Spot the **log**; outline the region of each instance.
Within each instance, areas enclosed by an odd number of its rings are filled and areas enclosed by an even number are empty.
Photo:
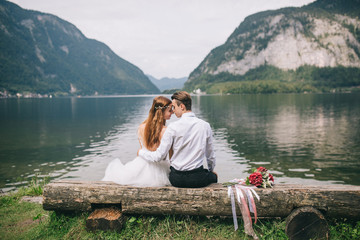
[[[115,231],[120,233],[122,229],[125,222],[125,220],[124,216],[118,208],[114,207],[108,207],[110,208],[105,208],[95,209],[95,211],[90,214],[86,221],[86,226],[88,230],[92,231],[101,230],[106,231],[110,230]]]
[[[286,222],[286,226],[285,231],[290,240],[296,240],[325,239],[329,239],[330,231],[326,220],[322,213],[318,210],[312,207],[306,206],[308,207],[302,207],[295,210],[287,217]]]
[[[44,188],[43,198],[44,197],[43,207],[45,210],[66,211],[92,211],[98,205],[118,206],[124,214],[162,215],[167,214],[193,215],[216,216],[231,216],[231,203],[227,193],[227,188],[219,184],[213,184],[207,187],[201,188],[176,188],[171,186],[165,187],[140,187],[124,186],[109,182],[96,181],[98,182],[80,181],[62,180],[47,184]],[[260,197],[260,202],[255,199],[258,217],[286,217],[295,209],[300,207],[311,206],[323,212],[326,217],[342,217],[360,219],[360,210],[359,206],[360,198],[360,186],[332,185],[313,186],[278,184],[271,188],[264,189],[260,188],[254,189]],[[240,213],[239,208],[236,212]]]

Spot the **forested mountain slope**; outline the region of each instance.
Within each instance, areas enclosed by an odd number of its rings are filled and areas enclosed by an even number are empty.
[[[158,93],[159,91],[150,81],[139,68],[118,56],[106,45],[98,41],[86,38],[75,26],[53,15],[23,9],[15,4],[1,0],[0,5],[0,91],[6,91],[11,93],[24,92],[59,94],[66,95],[71,94],[82,95],[105,94],[129,94]]]

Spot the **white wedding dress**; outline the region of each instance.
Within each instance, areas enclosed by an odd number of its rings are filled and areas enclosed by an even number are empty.
[[[122,185],[126,185],[144,187],[158,187],[163,186],[170,185],[169,179],[170,165],[168,158],[156,163],[147,161],[142,158],[138,156],[135,159],[125,164],[122,163],[119,158],[112,160],[106,168],[105,175],[102,181],[111,181]],[[144,148],[144,143],[143,145],[140,137],[142,147]]]

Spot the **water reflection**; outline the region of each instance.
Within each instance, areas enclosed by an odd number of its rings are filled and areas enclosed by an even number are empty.
[[[228,145],[239,154],[243,153],[251,167],[262,165],[274,171],[277,176],[284,182],[291,178],[301,178],[303,183],[305,179],[323,180],[331,182],[337,182],[360,185],[360,180],[354,176],[360,170],[359,161],[360,145],[359,132],[360,108],[359,95],[352,94],[348,95],[259,95],[225,96],[204,96],[198,104],[203,114],[216,130],[226,128]]]
[[[215,169],[221,182],[236,178],[245,178],[252,169],[261,165],[267,167],[275,175],[277,182],[312,184],[322,184],[341,183],[360,185],[360,180],[355,176],[360,169],[360,94],[302,95],[278,95],[193,96],[193,110],[197,116],[209,122],[214,130],[217,165]],[[136,133],[138,125],[146,118],[154,96],[131,96],[123,97],[71,98],[35,99],[0,99],[0,187],[7,190],[23,184],[36,174],[43,176],[50,175],[54,178],[71,178],[85,180],[98,180],[102,178],[108,162],[117,157],[126,163],[134,158],[139,147]],[[178,120],[174,115],[170,122]]]
[[[8,190],[24,183],[37,173],[41,176],[50,175],[58,178],[76,170],[78,164],[83,165],[81,157],[88,154],[87,149],[92,149],[97,144],[106,144],[105,139],[116,132],[121,132],[118,128],[127,123],[138,110],[151,101],[152,97],[120,97],[116,98],[66,98],[44,99],[1,99],[0,104],[0,130],[1,134],[0,141],[0,187]]]

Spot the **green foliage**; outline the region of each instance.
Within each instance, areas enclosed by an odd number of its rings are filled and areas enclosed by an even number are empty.
[[[172,94],[178,91],[181,91],[181,89],[170,89],[162,91],[163,94]]]
[[[285,228],[286,226],[285,221],[277,220],[267,221],[263,220],[259,220],[259,223],[258,221],[257,226],[258,232],[260,232],[261,239],[275,239],[273,240],[282,239],[288,239],[288,238],[285,233]]]
[[[21,197],[26,196],[38,196],[42,195],[43,191],[43,187],[50,181],[50,177],[47,176],[43,178],[39,178],[36,174],[28,184],[27,186],[23,187],[20,188],[13,192],[8,193],[0,198],[0,208],[5,207],[11,206],[17,203]]]
[[[341,239],[345,240],[356,239],[360,239],[360,221],[355,222],[349,221],[346,219],[340,221],[340,220],[333,219],[330,223],[330,237],[333,239]]]
[[[57,214],[54,212],[50,212],[50,216],[46,225],[46,231],[40,232],[37,238],[41,239],[45,239],[49,237],[56,239],[66,239],[80,233],[86,233],[85,226],[85,222],[88,215],[87,214],[77,215]],[[83,229],[78,233],[76,232],[80,229]]]
[[[63,214],[52,212],[47,212],[43,210],[41,205],[38,204],[15,201],[11,206],[0,206],[0,238],[3,239],[253,239],[245,235],[241,220],[239,218],[239,229],[234,231],[233,222],[231,218],[208,217],[173,216],[129,216],[121,233],[109,231],[105,231],[88,232],[85,226],[88,213],[78,214]],[[288,239],[285,233],[285,220],[273,219],[259,219],[257,224],[253,225],[255,231],[259,239]],[[331,239],[358,239],[360,236],[360,222],[353,222],[339,219],[337,220],[329,220]],[[0,197],[0,202],[2,202],[4,197]]]
[[[0,208],[1,208],[9,206],[13,204],[17,201],[17,197],[15,197],[12,195],[5,195],[1,197],[0,198]]]
[[[0,206],[0,239],[36,239],[37,232],[41,231],[43,228],[41,226],[46,218],[47,214],[42,208],[41,204],[36,204],[24,202],[15,201],[10,205],[5,206]],[[40,215],[39,214],[43,215],[38,219],[33,220],[34,216]],[[0,197],[0,200],[4,197]]]
[[[37,175],[33,177],[32,178],[32,179],[28,185],[28,186],[24,188],[25,193],[24,194],[28,196],[38,196],[42,195],[43,191],[43,187],[50,181],[50,177],[45,177],[42,179],[40,179]]]
[[[341,66],[333,68],[329,67],[319,68],[312,66],[303,66],[295,70],[284,71],[273,66],[265,65],[250,70],[244,75],[235,75],[224,72],[217,75],[204,74],[190,82],[185,83],[185,88],[189,91],[199,88],[203,91],[212,94],[220,93],[224,94],[228,93],[232,94],[251,93],[292,93],[315,92],[328,92],[333,89],[350,88],[360,86],[360,68],[349,68]]]
[[[251,239],[244,232],[241,220],[239,220],[239,229],[235,233],[232,219],[216,217],[209,218],[205,217],[175,216],[128,216],[124,227],[121,233],[109,231],[105,232],[101,231],[91,232],[87,232],[85,224],[89,213],[77,214],[64,214],[44,211],[40,204],[21,202],[18,200],[25,192],[19,192],[0,197],[0,239]],[[260,220],[253,227],[259,239],[288,239],[285,233],[285,220],[274,219]],[[331,239],[358,239],[360,236],[360,222],[352,222],[347,220],[337,219],[329,219]]]
[[[332,1],[324,0],[318,0],[314,2],[305,7],[305,8],[314,9],[321,9],[325,10],[331,14],[345,14],[353,17],[357,17],[360,16],[360,10],[359,5],[360,7],[360,1],[358,0],[330,0]]]

